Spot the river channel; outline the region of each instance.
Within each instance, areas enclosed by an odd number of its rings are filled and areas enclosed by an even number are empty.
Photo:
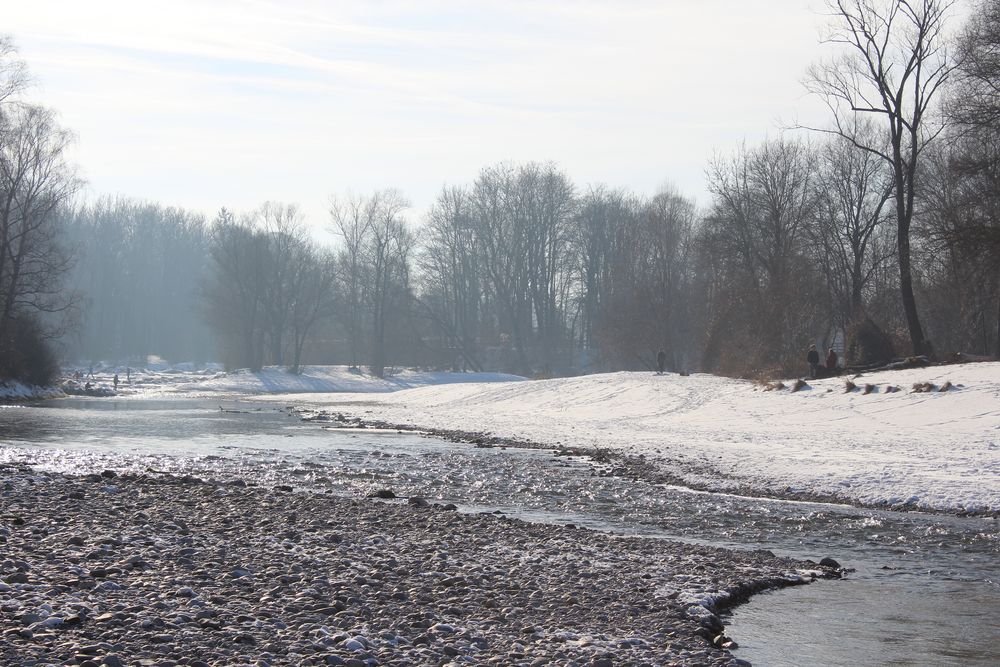
[[[757,596],[727,615],[728,634],[741,644],[734,654],[757,665],[1000,665],[1000,523],[997,519],[870,510],[838,505],[780,501],[703,493],[612,476],[587,458],[556,456],[553,450],[484,448],[406,433],[326,428],[323,424],[302,421],[279,403],[229,397],[220,399],[65,399],[24,406],[0,406],[0,463],[21,462],[49,471],[90,472],[106,469],[160,472],[281,485],[359,497],[389,487],[399,496],[415,495],[457,504],[462,511],[499,511],[531,521],[571,523],[596,529],[736,548],[766,548],[778,554],[817,560],[828,555],[853,570],[843,581],[825,581]]]

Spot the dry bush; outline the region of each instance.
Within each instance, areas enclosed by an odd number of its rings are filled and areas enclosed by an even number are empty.
[[[845,386],[844,393],[848,393],[852,392],[857,389],[857,386],[852,380],[848,379],[845,382]]]
[[[867,395],[874,392],[879,391],[876,385],[867,382],[864,386],[862,393],[863,395]]]
[[[796,392],[804,388],[808,388],[809,386],[805,380],[801,379],[797,379],[792,385],[791,392]]]
[[[928,382],[919,383],[913,383],[912,389],[912,393],[925,393],[930,392],[935,390],[935,384]]]

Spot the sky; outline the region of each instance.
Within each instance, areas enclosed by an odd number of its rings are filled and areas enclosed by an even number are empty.
[[[443,185],[471,184],[482,167],[502,161],[555,161],[581,189],[598,182],[651,195],[668,184],[706,205],[705,167],[714,154],[730,154],[742,141],[757,142],[797,123],[823,123],[824,110],[801,86],[807,65],[829,53],[819,42],[825,19],[823,0],[503,1],[342,2],[322,1],[33,1],[2,0],[0,31],[11,35],[35,77],[32,98],[56,109],[77,138],[74,157],[86,179],[88,197],[117,194],[198,210],[211,219],[221,206],[243,212],[269,200],[299,204],[313,229],[327,229],[330,196],[398,187],[412,203],[408,219],[418,224]]]

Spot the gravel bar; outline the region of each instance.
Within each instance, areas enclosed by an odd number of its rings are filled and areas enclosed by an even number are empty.
[[[191,665],[598,665],[746,665],[732,655],[718,612],[758,591],[839,575],[837,569],[778,557],[766,551],[733,551],[647,538],[626,537],[564,525],[534,524],[494,514],[464,514],[420,499],[392,500],[359,499],[182,477],[119,475],[112,471],[82,477],[38,472],[23,466],[0,467],[0,665]]]

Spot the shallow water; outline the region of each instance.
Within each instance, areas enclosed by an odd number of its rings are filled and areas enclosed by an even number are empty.
[[[846,506],[766,500],[697,492],[613,477],[586,459],[555,456],[553,451],[476,447],[408,434],[325,428],[321,423],[303,422],[285,410],[249,401],[68,399],[25,407],[0,407],[0,461],[23,461],[42,469],[72,472],[115,470],[156,471],[265,484],[287,484],[359,497],[379,488],[391,488],[399,496],[417,495],[459,505],[465,511],[501,511],[525,518],[737,548],[767,548],[778,554],[818,560],[827,555],[857,570],[844,581],[823,582],[762,595],[735,610],[727,620],[729,634],[742,644],[736,655],[761,665],[856,665],[861,664],[1000,665],[1000,527],[997,520],[856,509]]]

